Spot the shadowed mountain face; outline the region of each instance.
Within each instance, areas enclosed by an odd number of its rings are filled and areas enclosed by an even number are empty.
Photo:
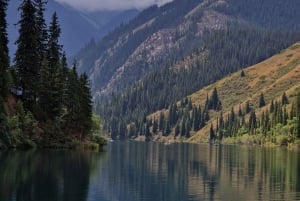
[[[64,49],[69,56],[73,55],[77,52],[92,39],[101,39],[103,36],[111,31],[122,23],[126,23],[130,19],[137,15],[138,10],[112,11],[100,11],[89,13],[81,12],[72,8],[68,6],[64,5],[58,3],[53,0],[49,0],[46,7],[47,9],[45,15],[46,20],[50,21],[51,17],[54,12],[57,12],[62,30],[61,37],[61,43],[64,47]],[[18,29],[17,24],[20,17],[20,13],[18,11],[20,1],[9,1],[9,4],[7,16],[7,20],[9,25],[8,30],[9,37],[10,42],[9,44],[10,54],[12,58],[15,52],[16,48],[14,44],[18,36]]]
[[[258,0],[252,1],[226,0],[192,0],[186,1],[176,0],[161,7],[154,6],[147,9],[142,12],[128,24],[120,27],[107,36],[99,42],[92,42],[77,54],[76,58],[79,63],[79,70],[88,72],[90,76],[93,91],[95,96],[102,98],[106,97],[113,92],[119,92],[131,86],[137,81],[141,80],[149,73],[166,66],[170,66],[185,57],[191,54],[203,41],[203,36],[207,33],[227,29],[229,25],[254,29],[281,30],[293,31],[299,30],[300,26],[299,19],[300,15],[297,10],[300,6],[300,2],[296,0],[287,2],[281,0],[275,5],[273,1],[269,0],[262,2]]]

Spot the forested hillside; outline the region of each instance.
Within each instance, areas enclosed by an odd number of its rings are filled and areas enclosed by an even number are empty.
[[[286,31],[286,32],[299,30],[299,1],[295,0],[287,1],[275,1],[268,0],[264,1],[214,0],[198,0],[186,1],[176,0],[161,7],[154,6],[142,12],[134,19],[129,23],[120,27],[107,36],[102,41],[92,43],[79,53],[76,57],[80,71],[86,71],[91,78],[93,95],[101,99],[106,98],[113,92],[117,93],[131,86],[136,82],[144,78],[148,73],[171,65],[179,61],[189,55],[200,46],[207,32],[213,32],[217,30],[225,30],[230,25],[252,29],[260,28],[261,29]]]
[[[116,135],[127,132],[119,130],[120,125],[123,129],[128,124],[141,118],[157,110],[170,107],[169,105],[203,87],[218,80],[227,75],[241,69],[257,63],[269,57],[288,46],[291,43],[300,40],[299,34],[291,34],[249,29],[241,30],[234,28],[209,34],[204,40],[203,44],[190,56],[168,68],[161,69],[147,75],[143,81],[139,82],[123,93],[118,95],[113,95],[111,99],[105,104],[100,103],[96,109],[101,116],[106,117],[107,128]]]
[[[299,34],[300,30],[299,14],[297,10],[300,1],[279,1],[275,3],[271,1],[256,2],[231,0],[225,1],[212,0],[204,1],[195,0],[188,3],[184,1],[174,1],[162,7],[152,7],[146,10],[127,25],[116,30],[102,41],[86,48],[85,54],[79,55],[79,65],[87,64],[85,70],[89,70],[91,78],[94,97],[96,101],[96,110],[104,119],[106,129],[112,136],[127,135],[128,127],[130,123],[139,121],[155,111],[170,107],[175,102],[207,85],[212,83],[236,71],[257,63],[279,52],[283,49],[300,40]]]
[[[120,132],[121,137],[137,137],[144,136],[146,140],[166,137],[170,140],[178,139],[176,140],[186,139],[193,142],[218,142],[223,141],[232,143],[235,142],[239,143],[262,144],[270,143],[280,145],[299,144],[300,134],[300,125],[299,121],[300,107],[300,76],[299,72],[300,64],[300,44],[297,43],[287,49],[260,63],[251,67],[243,69],[184,98],[153,114],[141,116],[126,126],[119,125],[119,128],[112,128],[111,132],[116,135]]]

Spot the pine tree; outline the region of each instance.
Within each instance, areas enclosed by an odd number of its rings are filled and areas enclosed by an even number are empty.
[[[215,133],[213,127],[213,126],[211,123],[210,132],[209,139],[210,143],[213,143],[215,139]]]
[[[37,98],[39,86],[40,76],[40,59],[38,41],[38,35],[36,19],[36,10],[31,0],[24,0],[18,9],[21,11],[21,18],[19,22],[19,36],[16,42],[17,48],[14,61],[18,74],[18,85],[22,90],[22,97],[24,104],[25,109],[29,109],[31,112],[36,106]]]
[[[261,93],[259,101],[259,106],[260,108],[266,105],[264,98],[264,97],[263,93]]]
[[[245,77],[245,73],[244,70],[242,70],[240,75],[241,77]]]
[[[217,89],[215,87],[213,91],[213,92],[208,102],[208,107],[209,109],[213,109],[217,111],[221,110],[222,106],[221,102],[218,97]]]
[[[270,113],[273,113],[274,111],[274,100],[272,100],[270,106]]]
[[[300,139],[300,93],[297,94],[296,103],[296,108],[297,124],[297,138]]]
[[[153,120],[153,125],[152,130],[153,134],[156,134],[158,129],[158,123],[156,119]]]
[[[7,45],[8,44],[7,31],[6,13],[7,7],[7,0],[0,0],[0,96],[4,97],[5,98],[8,94],[8,77],[9,57],[9,51]]]
[[[3,100],[1,96],[0,97],[0,141],[4,142],[6,145],[10,146],[12,142],[9,128],[8,123],[6,112],[3,105]]]
[[[76,65],[74,65],[72,70],[69,71],[67,77],[68,82],[67,83],[66,87],[65,102],[65,106],[66,110],[64,115],[64,119],[66,126],[66,127],[71,128],[78,129],[79,125],[77,124],[79,121],[80,103],[79,95],[78,93],[80,88],[78,80],[78,76],[76,68]],[[112,125],[111,129],[111,133],[115,136],[117,135],[117,121]],[[115,120],[114,116],[111,116],[111,121]]]
[[[164,119],[164,115],[161,111],[159,118],[159,130],[162,131],[163,131],[164,127],[165,117]]]
[[[284,92],[282,96],[282,105],[290,104],[289,103],[289,102],[285,92]]]
[[[41,0],[34,0],[34,5],[36,9],[36,20],[38,36],[38,48],[40,57],[40,61],[42,61],[45,56],[46,56],[47,44],[48,37],[46,21],[45,22],[44,15],[45,7],[47,3],[47,1]]]
[[[48,92],[50,93],[50,98],[48,101],[48,107],[50,108],[49,115],[50,119],[54,119],[60,115],[62,108],[63,86],[64,88],[65,72],[64,68],[65,67],[61,66],[66,64],[61,63],[61,45],[59,45],[59,39],[61,31],[56,13],[53,13],[52,20],[50,24],[49,31],[49,35],[47,43],[47,57],[49,68],[48,66],[49,74],[49,88]]]
[[[182,137],[186,135],[186,124],[185,120],[182,120],[181,124],[180,128],[181,126],[180,135]]]
[[[245,114],[247,114],[251,112],[251,108],[250,103],[248,100],[246,103],[245,110]]]
[[[257,126],[257,122],[256,115],[255,111],[251,111],[249,119],[249,132],[253,134],[255,133]]]
[[[90,86],[89,84],[88,77],[85,73],[81,75],[79,79],[79,87],[80,85],[79,92],[80,90],[79,97],[80,110],[79,113],[79,121],[78,123],[80,124],[82,133],[85,134],[89,132],[91,128],[92,122],[92,98],[90,90]],[[123,131],[124,129],[123,133],[125,134],[126,127],[124,122],[124,125],[122,125]]]
[[[180,133],[180,127],[178,123],[175,128],[175,136],[178,136]]]
[[[48,51],[47,52],[47,56],[49,61],[50,71],[52,75],[55,75],[56,70],[60,61],[61,53],[62,46],[59,43],[59,39],[61,31],[58,21],[58,18],[56,12],[52,15],[52,20],[49,27],[49,34],[47,47]]]
[[[163,132],[165,136],[168,136],[171,132],[171,128],[169,119],[168,118],[165,122],[165,125],[164,132]]]

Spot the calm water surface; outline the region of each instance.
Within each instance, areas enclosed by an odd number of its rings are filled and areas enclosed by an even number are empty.
[[[0,153],[0,201],[196,201],[207,200],[211,201],[218,200],[230,201],[279,200],[300,200],[300,152],[274,148],[263,148],[240,146],[217,146],[185,144],[174,144],[166,146],[158,143],[129,142],[112,142],[106,149],[105,153],[66,151],[48,151],[10,152]]]

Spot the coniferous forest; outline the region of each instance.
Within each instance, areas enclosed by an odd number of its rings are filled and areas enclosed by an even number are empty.
[[[91,139],[91,129],[97,129],[92,120],[92,100],[88,78],[86,74],[78,74],[76,68],[76,64],[68,69],[66,56],[63,51],[63,47],[59,42],[61,31],[57,14],[53,13],[52,18],[48,26],[44,17],[44,12],[48,3],[42,0],[25,0],[21,2],[19,7],[20,17],[17,25],[19,29],[19,36],[16,42],[17,48],[12,64],[10,61],[7,45],[8,41],[7,34],[6,10],[9,2],[8,0],[1,0],[0,3],[0,108],[0,145],[8,147],[33,147],[38,146],[43,147],[68,146],[68,143],[75,142],[79,142]],[[93,117],[94,120],[99,122],[98,118]]]
[[[104,118],[104,128],[109,131],[112,137],[121,136],[127,136],[132,137],[132,133],[136,133],[135,137],[141,134],[149,133],[144,131],[146,123],[145,117],[150,114],[159,110],[168,109],[179,100],[196,91],[232,73],[257,63],[275,54],[300,39],[298,34],[286,32],[270,31],[264,29],[240,28],[233,26],[231,28],[210,33],[205,37],[200,47],[195,50],[192,56],[185,58],[181,61],[173,64],[169,67],[159,69],[148,75],[142,80],[122,93],[112,94],[111,98],[104,104],[100,104],[96,105],[96,112]],[[207,112],[204,110],[211,109],[207,105],[197,109],[205,116]],[[191,125],[193,120],[189,121],[190,117],[186,114],[183,122],[188,121],[189,122],[188,128],[192,128]],[[188,105],[188,100],[186,100],[183,105]],[[208,119],[206,116],[206,121],[202,122],[202,127]],[[184,122],[185,128],[188,126]],[[185,113],[181,110],[180,114]],[[185,67],[188,62],[188,68]],[[171,127],[177,124],[171,124]]]

